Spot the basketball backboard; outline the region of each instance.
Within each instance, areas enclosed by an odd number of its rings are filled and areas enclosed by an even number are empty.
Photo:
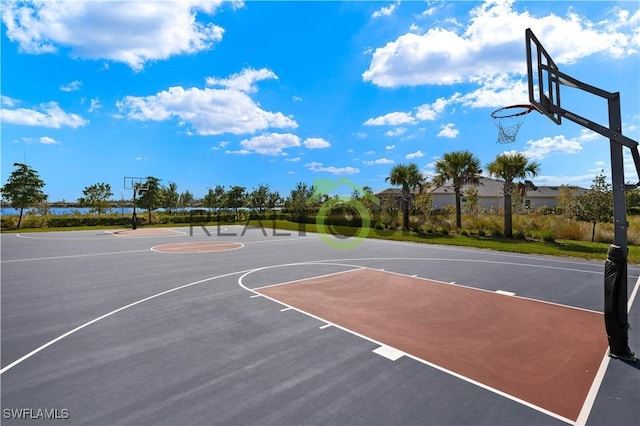
[[[527,61],[528,83],[529,101],[539,112],[544,114],[557,124],[561,124],[560,105],[560,81],[557,73],[559,69],[548,53],[530,29],[526,29],[526,51]]]
[[[148,189],[146,178],[136,177],[124,177],[124,190],[130,190],[143,191]]]

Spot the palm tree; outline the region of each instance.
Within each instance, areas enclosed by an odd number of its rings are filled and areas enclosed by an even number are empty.
[[[411,189],[420,186],[423,180],[423,177],[416,164],[411,163],[407,165],[399,164],[393,167],[389,175],[385,180],[395,186],[402,186],[402,194],[403,230],[409,230],[409,202],[411,194]]]
[[[504,180],[503,195],[504,193],[504,233],[505,237],[512,237],[512,194],[514,187],[514,179],[525,179],[528,177],[534,177],[538,175],[540,170],[540,164],[536,162],[529,162],[524,154],[519,152],[513,153],[504,153],[497,156],[494,160],[486,166],[489,174],[497,178]]]
[[[462,228],[461,217],[461,190],[464,185],[479,185],[480,169],[480,160],[469,151],[453,151],[455,152],[445,153],[442,158],[435,163],[435,171],[437,174],[433,179],[433,183],[437,186],[443,186],[446,182],[451,181],[454,189],[456,205],[456,229]]]

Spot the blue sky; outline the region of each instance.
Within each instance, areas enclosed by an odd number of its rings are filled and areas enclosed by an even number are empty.
[[[503,151],[520,151],[541,164],[541,175],[533,181],[539,185],[575,184],[587,187],[602,168],[609,175],[609,141],[569,121],[558,126],[536,112],[529,114],[514,144],[497,145],[497,130],[489,114],[498,107],[527,102],[524,30],[530,26],[564,73],[610,92],[621,91],[623,135],[640,140],[640,14],[638,2],[546,1],[276,2],[163,1],[153,2],[74,1],[16,2],[2,0],[1,142],[2,146],[1,175],[3,185],[16,163],[25,161],[41,174],[50,201],[78,199],[85,187],[99,182],[110,183],[115,199],[132,197],[123,187],[123,176],[154,176],[202,198],[209,187],[240,185],[250,190],[264,183],[286,196],[298,181],[313,184],[318,179],[343,179],[378,190],[388,187],[384,180],[394,165],[415,162],[427,177],[433,175],[433,163],[446,152],[470,149],[485,166]],[[562,107],[607,126],[607,106],[604,100],[563,86]],[[626,180],[638,181],[629,155],[626,156]]]

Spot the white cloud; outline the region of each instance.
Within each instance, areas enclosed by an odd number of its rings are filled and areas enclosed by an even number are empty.
[[[395,161],[385,158],[381,158],[371,161],[364,161],[362,162],[366,165],[376,165],[391,164],[395,163]]]
[[[318,162],[312,162],[304,165],[309,169],[314,172],[327,172],[336,175],[352,174],[356,174],[360,172],[359,168],[349,167],[342,167],[340,168],[332,166],[323,166],[323,164]]]
[[[296,102],[300,102],[303,101],[303,98],[298,96],[294,96],[293,95],[292,100]]]
[[[252,154],[252,151],[246,149],[243,149],[239,150],[226,150],[225,153],[227,154],[246,155]]]
[[[544,175],[535,177],[535,185],[548,186],[575,185],[584,188],[589,188],[593,179],[596,174],[600,173],[600,169],[596,170],[598,171],[592,174],[588,174],[569,176],[559,175],[551,176]]]
[[[1,95],[0,98],[0,104],[3,106],[9,107],[13,107],[17,105],[20,102],[17,100],[7,96]]]
[[[47,136],[44,136],[39,138],[39,142],[42,144],[59,144],[60,142],[52,138]]]
[[[160,60],[182,54],[191,54],[209,49],[223,38],[224,29],[212,23],[197,19],[198,14],[212,15],[223,4],[223,0],[209,1],[204,0],[147,2],[120,2],[95,0],[78,2],[62,1],[48,1],[29,3],[13,1],[3,1],[2,20],[6,27],[6,35],[12,41],[18,44],[21,51],[32,54],[51,53],[67,49],[72,57],[87,59],[104,59],[124,63],[136,70],[141,70],[148,61]]]
[[[416,152],[405,155],[406,160],[407,159],[411,159],[423,157],[425,155],[420,150],[416,151]]]
[[[285,158],[285,161],[292,162],[297,162],[301,161],[301,158],[300,157],[297,157],[293,158]]]
[[[402,112],[392,112],[378,117],[369,119],[362,124],[369,126],[378,126],[389,125],[394,126],[404,124],[413,124],[417,121],[410,113]]]
[[[321,138],[306,138],[303,144],[306,148],[311,149],[322,149],[330,147],[331,145],[329,142]]]
[[[384,149],[388,150],[392,150],[397,146],[395,145],[388,145],[384,147],[386,148]]]
[[[424,104],[418,107],[417,106],[416,116],[419,120],[424,121],[432,121],[436,119],[438,115],[442,113],[450,101],[449,101],[444,98],[439,98],[431,104]]]
[[[227,78],[222,79],[214,77],[208,77],[205,83],[209,86],[218,86],[242,92],[253,93],[257,91],[256,82],[269,79],[279,79],[272,71],[265,68],[258,70],[247,68],[238,73],[234,74]]]
[[[537,140],[532,140],[527,142],[528,147],[524,152],[525,156],[531,160],[540,160],[552,153],[575,154],[582,151],[582,146],[578,139],[568,139],[563,135],[559,135],[552,137],[547,137]]]
[[[405,133],[407,129],[403,127],[398,127],[398,128],[385,132],[385,136],[392,137],[399,136]]]
[[[540,40],[545,40],[545,48],[552,53],[556,64],[570,64],[584,57],[598,53],[614,57],[636,54],[640,48],[638,26],[639,18],[630,19],[623,13],[619,13],[613,25],[611,21],[591,22],[569,9],[565,17],[553,14],[540,17],[533,16],[529,11],[518,12],[513,6],[515,0],[488,0],[471,10],[468,22],[462,31],[440,27],[432,27],[425,34],[407,33],[374,50],[369,67],[362,75],[363,80],[384,87],[412,86],[429,84],[446,85],[465,82],[502,73],[513,73],[522,75],[526,73],[523,57],[524,29],[531,28]]]
[[[86,125],[88,121],[84,119],[79,115],[74,113],[67,113],[55,102],[48,102],[40,105],[40,111],[32,109],[21,108],[17,109],[8,109],[2,108],[0,111],[0,117],[3,123],[22,125],[35,126],[53,128],[69,127],[76,128]]]
[[[65,85],[60,86],[60,90],[62,91],[69,92],[80,90],[82,85],[82,81],[76,80],[73,81]]]
[[[382,7],[378,10],[376,11],[372,14],[372,18],[376,18],[384,16],[388,16],[392,15],[395,10],[400,3],[400,1],[396,1],[396,2],[386,7]]]
[[[458,136],[459,132],[459,130],[455,128],[455,124],[453,123],[448,123],[440,126],[440,131],[436,137],[454,138]]]
[[[264,110],[245,92],[253,89],[253,82],[265,77],[267,73],[254,73],[250,70],[235,75],[227,79],[216,80],[216,84],[225,84],[225,88],[200,88],[194,87],[186,89],[179,86],[170,88],[154,95],[144,97],[128,96],[116,103],[117,107],[129,119],[144,121],[161,121],[177,118],[181,125],[189,124],[200,135],[216,135],[225,133],[240,134],[249,134],[270,128],[297,128],[295,120],[279,112],[271,112]]]
[[[503,73],[494,75],[480,80],[475,79],[473,80],[479,84],[479,88],[464,95],[455,94],[451,101],[475,108],[492,107],[498,108],[510,105],[522,104],[524,100],[528,100],[528,88],[526,82]]]
[[[102,106],[98,98],[95,98],[90,100],[90,106],[88,110],[88,112],[94,112],[102,108]]]
[[[291,134],[270,133],[243,140],[240,143],[243,149],[241,150],[243,154],[254,153],[274,156],[279,155],[287,155],[283,150],[288,148],[300,146],[300,140],[298,136]]]
[[[213,150],[218,150],[222,148],[223,149],[227,147],[229,143],[229,141],[220,141],[217,146],[214,146],[210,149]]]

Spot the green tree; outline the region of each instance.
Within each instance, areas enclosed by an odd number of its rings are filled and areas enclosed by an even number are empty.
[[[412,163],[407,165],[399,164],[393,167],[389,176],[384,180],[395,186],[402,186],[402,207],[403,217],[402,226],[403,230],[409,230],[409,215],[411,195],[411,190],[421,185],[423,181],[423,177],[416,164]]]
[[[559,195],[557,205],[557,210],[564,216],[570,218],[574,216],[574,211],[577,200],[575,193],[577,190],[577,186],[563,185],[559,187]]]
[[[179,207],[184,209],[190,207],[194,202],[194,197],[192,193],[187,190],[185,191],[179,195],[178,202]]]
[[[479,208],[479,200],[478,189],[475,187],[468,187],[465,192],[466,201],[465,202],[465,207],[468,212],[474,215],[474,217],[478,218],[480,209]]]
[[[592,224],[592,232],[591,241],[593,242],[595,238],[595,232],[597,223],[611,222],[613,215],[613,199],[611,185],[606,182],[606,178],[603,171],[593,179],[590,190],[586,193],[577,197],[574,213],[575,218]]]
[[[12,172],[4,186],[0,190],[3,199],[20,212],[17,227],[20,227],[24,209],[46,200],[47,196],[41,189],[46,185],[39,176],[38,172],[33,169],[28,165],[20,163],[14,163],[13,166],[17,168]]]
[[[151,215],[152,211],[162,206],[163,198],[162,189],[160,183],[160,179],[149,175],[146,179],[144,186],[147,189],[139,191],[139,197],[137,204],[148,211],[148,220],[150,225],[152,220]]]
[[[168,186],[161,188],[162,196],[162,207],[168,214],[172,214],[177,208],[179,203],[179,195],[177,191],[178,186],[175,182],[170,182]]]
[[[203,200],[203,205],[208,208],[213,210],[214,208],[216,211],[216,215],[224,205],[224,201],[226,192],[223,185],[216,185],[215,189],[209,187],[208,191]]]
[[[102,214],[110,207],[109,200],[113,195],[110,184],[100,183],[95,184],[84,188],[83,193],[84,197],[78,198],[78,202],[81,207],[89,207],[91,213]]]
[[[283,200],[279,192],[277,191],[270,191],[267,196],[266,209],[271,213],[273,213],[277,206],[278,207],[283,201]]]
[[[454,189],[455,196],[456,220],[456,229],[462,228],[461,213],[461,195],[462,187],[466,185],[478,185],[481,171],[480,166],[480,160],[469,151],[453,151],[455,152],[445,153],[442,158],[436,161],[435,166],[436,175],[433,179],[433,183],[437,186],[442,186],[447,182],[451,182]]]
[[[513,236],[512,225],[512,195],[514,188],[514,181],[517,179],[525,179],[528,177],[534,177],[538,175],[540,170],[540,165],[536,162],[529,162],[525,155],[519,152],[513,153],[504,153],[497,156],[487,167],[489,174],[504,181],[503,187],[504,201],[504,235],[509,238]]]
[[[247,199],[249,207],[256,212],[260,213],[260,214],[264,213],[267,207],[269,196],[271,192],[269,186],[265,184],[260,184],[258,187],[253,189],[248,195]]]
[[[626,191],[626,202],[627,212],[630,213],[632,212],[632,209],[636,209],[640,207],[640,188],[634,188]]]
[[[225,207],[229,208],[234,210],[236,219],[237,221],[237,214],[239,209],[245,205],[246,198],[245,187],[237,186],[233,186],[226,192],[225,197]]]
[[[295,188],[291,190],[290,195],[286,201],[286,206],[290,213],[296,217],[298,221],[304,221],[308,216],[311,205],[315,202],[313,201],[316,196],[314,186],[308,186],[306,183],[298,182]]]

